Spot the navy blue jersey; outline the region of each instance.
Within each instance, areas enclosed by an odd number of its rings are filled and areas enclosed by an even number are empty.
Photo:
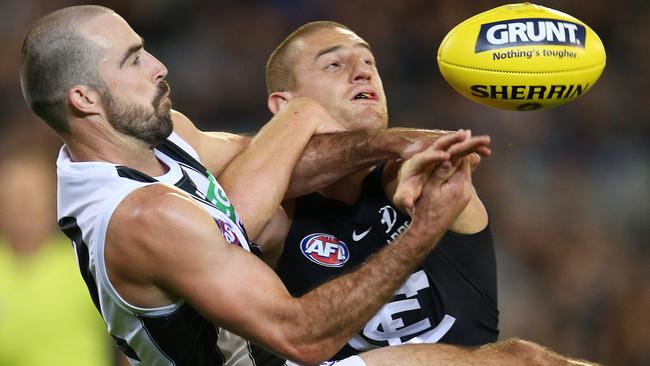
[[[490,230],[488,226],[481,232],[471,235],[464,235],[448,232],[415,272],[411,275],[393,297],[334,358],[339,359],[373,348],[406,343],[432,343],[437,342],[473,346],[496,341],[498,336],[498,320],[495,254]],[[411,218],[394,207],[385,194],[382,184],[382,165],[372,171],[364,180],[360,197],[353,206],[337,200],[327,199],[317,193],[297,198],[292,225],[285,242],[284,251],[277,266],[277,272],[293,296],[299,296],[331,278],[351,270],[377,251],[398,237],[409,225]]]

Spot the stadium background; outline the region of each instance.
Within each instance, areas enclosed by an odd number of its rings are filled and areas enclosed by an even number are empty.
[[[249,132],[257,130],[270,116],[265,103],[264,64],[273,47],[294,28],[309,20],[332,19],[348,25],[373,46],[389,100],[390,125],[450,129],[466,128],[492,135],[494,154],[477,169],[475,183],[490,211],[498,254],[502,340],[512,335],[533,340],[565,354],[615,365],[649,365],[650,361],[650,149],[650,2],[645,0],[597,1],[542,1],[536,2],[568,13],[589,24],[600,36],[608,53],[607,68],[593,89],[572,103],[551,110],[523,113],[498,111],[469,102],[450,88],[439,74],[434,55],[445,33],[459,22],[475,14],[508,2],[456,0],[361,1],[339,0],[305,2],[296,0],[219,2],[167,0],[98,1],[120,13],[146,41],[146,48],[168,67],[175,108],[187,114],[203,129]],[[21,39],[32,22],[47,12],[80,2],[55,0],[5,0],[0,3],[0,152],[3,161],[27,152],[38,152],[52,168],[60,141],[30,113],[22,99],[18,78],[18,56]]]

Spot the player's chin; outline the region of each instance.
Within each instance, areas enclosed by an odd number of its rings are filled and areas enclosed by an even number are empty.
[[[386,115],[386,109],[385,105],[379,102],[375,101],[363,101],[361,102],[352,102],[352,109],[360,113],[364,113],[382,115]]]
[[[169,97],[165,97],[160,103],[157,109],[158,109],[159,114],[161,112],[165,114],[169,114],[171,111],[173,104],[170,98]]]

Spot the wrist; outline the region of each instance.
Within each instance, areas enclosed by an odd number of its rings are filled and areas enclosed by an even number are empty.
[[[374,152],[378,155],[383,157],[383,159],[396,159],[401,158],[405,149],[407,149],[411,141],[405,137],[396,129],[390,128],[387,129],[373,130],[369,132],[368,144],[369,150]]]
[[[382,131],[384,132],[380,137],[378,144],[382,144],[389,152],[392,158],[408,159],[417,153],[424,151],[433,144],[442,133],[438,131],[434,131],[408,128],[391,128]]]
[[[303,129],[308,129],[314,132],[325,122],[324,115],[327,115],[325,111],[321,105],[312,99],[307,97],[299,97],[289,101],[283,111],[291,116],[289,119],[299,127]]]
[[[404,234],[412,238],[414,241],[423,242],[430,244],[435,244],[443,236],[450,224],[451,223],[442,222],[441,220],[419,219],[416,217],[412,217],[412,220],[407,230]]]

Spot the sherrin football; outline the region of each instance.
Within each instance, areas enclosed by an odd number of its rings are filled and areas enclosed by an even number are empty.
[[[556,106],[566,103],[587,92],[599,78],[605,66],[606,56],[604,47],[598,35],[584,23],[570,15],[545,7],[528,3],[501,6],[469,18],[452,29],[443,40],[438,50],[437,60],[442,75],[452,87],[464,96],[478,103],[502,109],[526,111]]]

